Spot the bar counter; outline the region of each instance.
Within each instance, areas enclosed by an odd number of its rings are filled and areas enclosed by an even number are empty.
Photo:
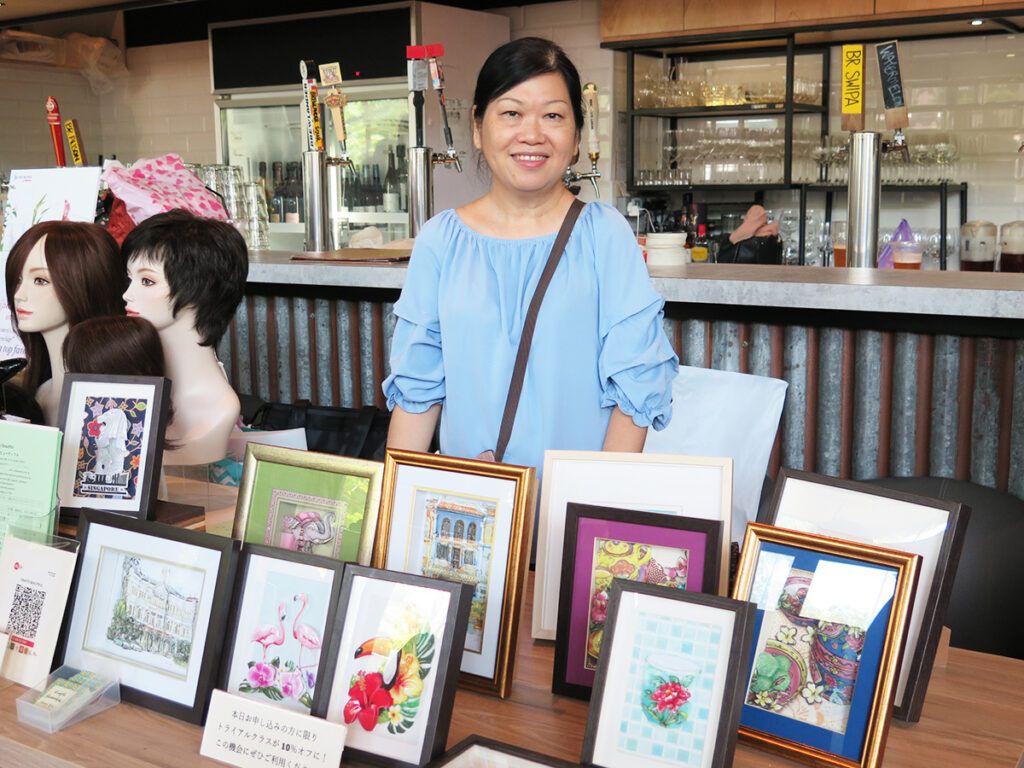
[[[693,264],[680,267],[650,269],[654,285],[668,303],[680,303],[794,308],[860,312],[870,311],[937,316],[959,316],[1024,321],[1024,274],[847,269],[800,267]],[[328,263],[292,260],[292,253],[284,251],[256,251],[251,254],[249,282],[262,284],[305,285],[400,290],[404,283],[406,266],[400,263]]]
[[[772,477],[781,465],[851,479],[933,475],[971,481],[1024,497],[1024,275],[711,264],[652,270],[654,286],[666,299],[665,330],[683,364],[782,378],[789,384],[781,428],[770,467]],[[406,277],[405,264],[292,261],[289,252],[254,252],[247,295],[218,351],[236,388],[279,403],[305,399],[325,405],[384,405],[379,383],[386,377],[395,317],[392,308]]]

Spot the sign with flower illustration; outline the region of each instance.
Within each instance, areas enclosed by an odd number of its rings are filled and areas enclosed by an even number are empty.
[[[614,581],[639,582],[677,590],[716,592],[719,569],[718,557],[722,522],[621,509],[598,507],[569,502],[566,509],[565,556],[553,679],[553,692],[588,698],[600,657],[607,619],[609,591]]]
[[[744,602],[647,583],[615,580],[609,590],[609,609],[605,639],[595,683],[583,752],[583,764],[607,768],[724,768],[731,764],[742,697],[737,673],[745,661],[753,631],[754,606]]]
[[[65,508],[91,507],[145,517],[155,501],[157,485],[153,480],[159,468],[165,427],[164,419],[169,391],[165,379],[150,377],[123,377],[70,374],[66,377],[62,396],[59,422],[65,435],[62,446],[58,490],[61,506]]]
[[[395,766],[422,766],[444,748],[473,589],[465,585],[351,565],[346,567],[333,643],[323,677],[314,699],[313,714],[348,727],[346,754],[368,754]]]
[[[322,651],[327,640],[341,578],[342,564],[332,560],[268,547],[248,546],[245,551],[234,604],[234,615],[223,686],[227,692],[267,702],[279,707],[308,714],[311,710],[322,663]]]
[[[750,659],[741,679],[744,685],[740,738],[794,756],[817,755],[823,763],[851,768],[874,768],[882,763],[887,722],[892,712],[897,666],[920,560],[918,555],[754,523],[747,527],[734,593],[738,598],[756,600],[757,611]]]

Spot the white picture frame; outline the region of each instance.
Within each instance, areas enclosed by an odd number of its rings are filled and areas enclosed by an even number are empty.
[[[554,640],[556,632],[566,513],[566,504],[573,502],[723,521],[719,594],[726,594],[728,587],[729,545],[731,538],[731,520],[733,464],[731,458],[587,451],[546,451],[539,514],[531,634],[534,639]]]

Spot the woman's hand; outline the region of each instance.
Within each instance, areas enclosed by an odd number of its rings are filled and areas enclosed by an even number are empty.
[[[623,413],[617,405],[613,410],[608,425],[602,450],[608,452],[629,452],[638,453],[642,452],[646,437],[647,427],[637,427],[630,416]]]
[[[442,405],[438,403],[421,413],[409,413],[396,405],[393,410],[391,416],[386,447],[390,448],[423,452],[428,451],[434,435]]]

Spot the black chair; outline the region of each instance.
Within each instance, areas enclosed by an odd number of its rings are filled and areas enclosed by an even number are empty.
[[[951,629],[951,644],[956,647],[1024,659],[1024,612],[1018,591],[1024,583],[1024,501],[1007,493],[968,482],[935,477],[910,478],[884,478],[865,482],[892,489],[939,499],[956,501],[971,507],[971,513],[961,558],[955,579],[945,622]]]

